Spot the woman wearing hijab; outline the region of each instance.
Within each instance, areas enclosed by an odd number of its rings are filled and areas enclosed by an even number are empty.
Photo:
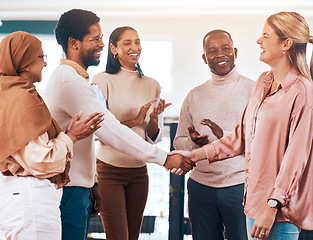
[[[62,187],[70,181],[68,173],[72,156],[73,143],[90,135],[101,126],[103,113],[95,113],[80,121],[81,113],[76,114],[69,124],[66,133],[61,132],[60,128],[51,116],[49,111],[36,89],[33,83],[41,81],[41,71],[46,64],[40,40],[27,32],[13,32],[3,39],[0,44],[0,130],[1,134],[0,141],[0,180],[0,240],[11,239],[54,240],[61,239],[61,226],[59,206],[62,193]]]

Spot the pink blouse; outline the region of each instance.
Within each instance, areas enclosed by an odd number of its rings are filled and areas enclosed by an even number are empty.
[[[313,230],[313,166],[312,157],[313,117],[312,113],[313,103],[313,84],[302,76],[296,68],[292,68],[284,80],[275,92],[268,94],[273,80],[273,72],[263,73],[258,80],[253,94],[243,114],[241,122],[237,125],[234,132],[223,138],[203,147],[209,162],[213,162],[245,153],[245,191],[244,202],[246,215],[255,219],[267,204],[267,199],[276,199],[282,203],[282,208],[278,211],[275,222],[288,221],[303,229]]]

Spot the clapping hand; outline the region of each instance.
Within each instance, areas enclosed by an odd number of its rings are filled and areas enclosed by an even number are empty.
[[[136,118],[122,122],[120,122],[124,125],[125,125],[130,128],[134,127],[141,124],[145,120],[147,112],[151,106],[151,105],[157,101],[157,99],[153,99],[155,100],[150,101],[141,107],[136,117]]]
[[[200,123],[204,125],[209,126],[211,129],[213,134],[219,139],[223,137],[223,130],[215,123],[209,119],[202,119]]]
[[[79,140],[83,139],[89,136],[95,132],[95,131],[101,127],[101,123],[104,119],[103,118],[104,114],[100,112],[98,112],[91,114],[83,119],[81,119],[82,115],[82,114],[81,110],[79,113],[75,114],[76,115],[72,118],[67,127],[65,133],[72,139],[73,143],[74,143]]]
[[[151,106],[151,105],[157,101],[157,99],[155,99],[147,103],[141,107],[137,116],[135,120],[137,120],[137,125],[141,124],[144,120],[146,116],[147,112]]]
[[[173,103],[165,103],[165,100],[161,98],[158,104],[153,110],[150,114],[150,120],[153,119],[157,119],[159,115],[163,112],[164,112],[165,109]]]
[[[131,128],[138,125],[142,124],[146,117],[146,115],[152,104],[153,104],[158,100],[156,99],[152,99],[154,100],[150,101],[141,107],[136,117],[133,119],[122,122],[121,121],[122,124],[127,126],[127,127]],[[171,105],[171,103],[165,104],[165,100],[163,99],[161,99],[157,107],[154,108],[150,115],[150,123],[151,121],[151,120],[157,123],[159,114],[161,114],[165,109],[167,107]]]
[[[202,146],[207,144],[209,143],[208,136],[209,135],[200,135],[198,131],[195,130],[192,126],[188,125],[187,128],[189,132],[191,140],[199,146],[202,147]]]

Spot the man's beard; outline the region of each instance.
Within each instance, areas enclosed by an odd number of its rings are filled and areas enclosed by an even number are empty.
[[[94,51],[96,50],[90,50],[86,52],[81,52],[82,60],[83,61],[85,66],[87,67],[92,66],[98,66],[100,62],[100,60],[97,60],[94,56]]]

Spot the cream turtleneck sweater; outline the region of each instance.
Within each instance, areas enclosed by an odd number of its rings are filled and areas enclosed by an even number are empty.
[[[110,74],[101,72],[94,76],[91,82],[92,84],[96,84],[101,90],[106,102],[108,110],[121,122],[127,121],[136,117],[141,107],[153,99],[159,98],[161,90],[160,84],[152,78],[145,76],[139,77],[137,71],[132,71],[121,68],[119,72],[115,74]],[[120,152],[114,149],[105,143],[101,142],[96,154],[97,158],[106,163],[118,167],[126,167],[131,168],[144,166],[145,162]],[[162,126],[159,125],[159,134],[157,137],[156,141],[152,142],[146,135],[146,130],[149,120],[149,116],[152,111],[154,106],[151,106],[147,113],[146,117],[143,123],[132,128],[131,129],[141,137],[151,143],[156,143],[162,139]],[[164,122],[159,118],[159,123]]]
[[[221,76],[211,73],[212,78],[201,85],[196,87],[189,92],[185,99],[181,109],[180,117],[176,136],[174,142],[174,148],[182,150],[190,150],[200,148],[190,138],[187,126],[191,124],[201,135],[208,134],[210,143],[217,139],[208,126],[200,124],[201,120],[207,118],[218,124],[224,130],[224,136],[233,131],[236,125],[240,120],[244,109],[252,92],[254,85],[253,81],[239,74],[234,67],[230,73],[225,76]],[[207,161],[199,161],[194,169],[190,173],[190,177],[201,184],[213,187],[224,187],[236,185],[244,182],[244,175],[245,163],[244,156],[242,155],[227,160],[211,163]]]

